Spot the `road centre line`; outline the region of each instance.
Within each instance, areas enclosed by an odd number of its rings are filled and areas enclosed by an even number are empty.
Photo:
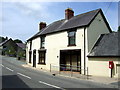
[[[5,66],[1,64],[0,64],[3,68]]]
[[[47,82],[40,81],[38,82],[52,87],[62,89],[62,88],[51,84],[45,83]]]
[[[14,70],[11,69],[7,67],[5,68],[8,69],[8,70],[13,72]]]
[[[1,66],[4,67],[4,65]]]
[[[18,74],[29,79],[30,79],[32,78],[28,76],[21,73],[16,73]]]

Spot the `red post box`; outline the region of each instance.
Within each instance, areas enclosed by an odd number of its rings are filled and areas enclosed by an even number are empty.
[[[113,61],[109,61],[109,67],[111,70],[114,66],[114,65]]]

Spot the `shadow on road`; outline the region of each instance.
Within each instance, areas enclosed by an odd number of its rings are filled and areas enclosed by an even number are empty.
[[[33,89],[29,89],[31,88],[23,82],[17,75],[6,75],[2,76],[2,90],[10,90],[8,89],[12,90],[15,89],[13,90],[17,89],[15,90],[21,89],[22,90],[26,89],[24,90],[31,90]]]
[[[120,90],[120,81],[111,83],[113,85],[117,85]]]

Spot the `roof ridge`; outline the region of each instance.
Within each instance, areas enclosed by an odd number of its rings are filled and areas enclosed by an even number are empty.
[[[94,10],[83,13],[79,14],[73,17],[81,16],[79,15],[83,15],[96,11],[100,11],[102,9],[100,8],[95,10]]]

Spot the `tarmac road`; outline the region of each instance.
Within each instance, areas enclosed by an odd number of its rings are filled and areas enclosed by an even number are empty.
[[[25,88],[23,89],[27,88],[31,90],[34,88],[38,88],[39,90],[39,88],[50,89],[50,88],[55,89],[60,89],[64,90],[69,89],[73,89],[78,88],[76,89],[91,88],[105,88],[105,90],[108,88],[113,88],[111,89],[115,88],[111,85],[103,84],[89,81],[77,79],[72,78],[68,78],[60,76],[54,76],[51,74],[40,71],[36,71],[32,69],[23,67],[18,63],[20,62],[16,63],[12,63],[12,62],[8,60],[10,59],[11,61],[11,58],[2,57],[2,64],[1,62],[0,66],[2,69],[2,86],[3,90],[5,88]],[[0,78],[1,80],[1,75]],[[22,64],[24,64],[23,62]],[[116,88],[115,90],[117,90]]]

